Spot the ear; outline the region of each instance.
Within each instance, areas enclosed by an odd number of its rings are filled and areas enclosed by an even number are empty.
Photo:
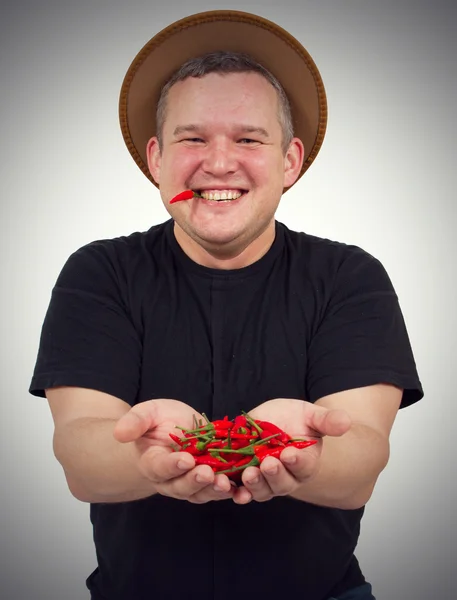
[[[146,150],[148,167],[151,174],[155,182],[158,184],[160,183],[161,155],[159,144],[157,137],[153,137],[148,141]]]
[[[289,187],[295,183],[300,173],[304,158],[304,147],[302,141],[298,138],[293,138],[284,158],[284,187]]]

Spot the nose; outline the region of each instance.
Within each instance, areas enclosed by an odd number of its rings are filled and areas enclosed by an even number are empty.
[[[205,172],[216,177],[221,177],[225,175],[235,173],[238,168],[238,162],[236,150],[229,141],[219,140],[207,145],[204,158],[202,162],[202,167]]]

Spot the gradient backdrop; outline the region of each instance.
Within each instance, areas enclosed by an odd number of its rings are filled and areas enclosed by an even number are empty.
[[[168,217],[156,190],[140,173],[123,144],[117,118],[119,88],[131,60],[152,35],[171,22],[192,13],[221,7],[252,11],[277,22],[301,40],[320,68],[329,98],[329,127],[322,151],[307,175],[284,198],[277,217],[292,228],[362,246],[383,261],[398,291],[426,394],[424,401],[400,413],[393,430],[391,460],[365,513],[358,555],[367,577],[373,582],[378,600],[450,600],[455,598],[456,534],[455,452],[450,440],[455,417],[456,328],[455,195],[457,42],[455,36],[457,11],[452,0],[281,1],[253,0],[224,4],[202,1],[165,3],[157,0],[23,1],[10,8],[5,2],[0,16],[1,122],[1,247],[2,289],[1,402],[0,595],[3,600],[87,600],[84,580],[95,566],[88,507],[70,496],[61,469],[52,453],[52,420],[46,402],[27,395],[37,350],[40,330],[54,281],[69,254],[88,241],[144,230]]]

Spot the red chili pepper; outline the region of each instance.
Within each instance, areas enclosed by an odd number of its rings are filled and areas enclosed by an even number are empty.
[[[227,476],[234,475],[239,471],[243,470],[249,466],[257,466],[260,464],[259,459],[255,456],[248,456],[240,460],[232,467],[230,469],[219,471],[220,474],[227,474]]]
[[[231,432],[231,439],[236,440],[247,440],[249,441],[255,439],[259,439],[254,437],[251,433],[241,433]]]
[[[202,452],[197,449],[196,445],[190,443],[186,446],[183,446],[181,450],[189,453],[194,456],[200,455],[201,453]]]
[[[181,192],[171,199],[169,203],[172,204],[177,202],[191,199],[195,197],[201,198],[202,196],[191,190],[186,190],[182,192]]]
[[[219,459],[209,455],[203,455],[195,457],[195,461],[196,465],[208,465],[211,467],[215,467],[219,469],[225,469],[230,467],[236,463],[236,461],[226,462],[219,460]]]
[[[184,442],[183,438],[179,438],[179,437],[175,435],[170,433],[169,435],[171,439],[177,443],[178,445],[182,447],[184,443]]]
[[[293,446],[299,449],[316,444],[317,440],[306,440],[302,438],[293,438],[273,423],[265,421],[255,420],[245,412],[231,421],[227,415],[222,419],[212,421],[202,412],[206,425],[201,418],[198,422],[194,414],[195,429],[187,429],[177,426],[184,433],[182,438],[170,434],[171,439],[179,445],[178,451],[186,451],[194,456],[197,464],[208,464],[214,472],[227,474],[236,484],[241,480],[242,471],[249,466],[258,466],[268,456],[279,458],[283,450],[288,446]]]
[[[236,417],[233,423],[234,423],[234,428],[237,429],[240,427],[246,427],[247,423],[247,420],[245,416],[244,415],[240,415]]]
[[[317,440],[310,440],[306,441],[302,441],[292,442],[286,445],[290,446],[293,446],[297,448],[302,449],[308,447],[317,443]]]
[[[225,419],[221,420],[216,420],[211,422],[212,425],[217,429],[221,430],[225,430],[232,429],[233,425],[234,424],[230,421]]]
[[[227,439],[227,432],[230,430],[224,429],[215,429],[214,432],[214,436],[219,439]],[[231,431],[231,436],[233,440],[233,434]]]
[[[273,456],[274,458],[278,458],[284,449],[284,447],[275,447],[271,448],[267,446],[257,446],[254,448],[255,456],[262,462],[268,456]]]
[[[218,449],[227,447],[227,444],[223,441],[225,440],[216,440],[208,443],[206,446],[207,449]]]
[[[243,416],[245,416],[247,422],[251,427],[254,431],[254,429],[257,430],[258,434],[259,434],[259,436],[262,431],[261,427],[259,426],[257,421],[251,417],[246,412],[242,411]]]
[[[280,434],[277,438],[284,443],[285,443],[292,439],[290,435],[289,435],[276,425],[266,421],[255,421],[261,427],[264,432],[261,433],[269,432],[269,434],[276,433]],[[262,438],[262,433],[261,435]]]

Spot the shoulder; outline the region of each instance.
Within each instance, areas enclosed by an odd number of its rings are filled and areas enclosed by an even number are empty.
[[[106,239],[95,240],[81,247],[71,254],[64,265],[56,282],[57,287],[70,287],[74,281],[83,280],[89,292],[92,286],[98,289],[102,281],[120,282],[135,277],[140,271],[152,268],[154,263],[160,263],[165,252],[167,232],[170,221],[153,226],[146,232],[135,232],[129,235]]]
[[[386,286],[390,287],[390,281],[386,271],[380,260],[364,249],[356,245],[311,235],[302,231],[294,231],[279,223],[284,233],[285,247],[289,260],[296,263],[309,278],[317,279],[328,284],[343,285],[351,281],[358,281],[374,279],[379,283],[381,278]]]
[[[74,257],[83,260],[86,258],[104,257],[124,261],[128,261],[136,258],[143,253],[149,253],[160,245],[166,237],[166,232],[170,225],[170,221],[156,225],[143,232],[135,232],[125,236],[121,236],[107,239],[101,239],[93,241],[81,247],[72,254],[70,258]]]

